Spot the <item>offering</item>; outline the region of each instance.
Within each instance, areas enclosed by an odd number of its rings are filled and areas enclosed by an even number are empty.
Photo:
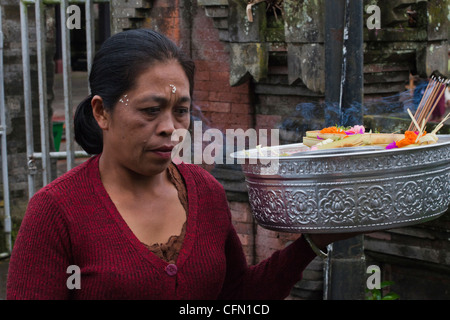
[[[428,133],[425,130],[425,120],[422,126],[418,125],[416,120],[409,110],[407,110],[413,122],[420,129],[417,131],[407,131],[403,134],[391,133],[365,133],[365,126],[358,125],[350,128],[336,127],[325,128],[319,131],[308,131],[303,139],[303,144],[310,147],[310,151],[327,149],[351,147],[374,146],[381,146],[390,149],[410,147],[414,147],[437,143],[438,139],[437,133],[442,127],[446,121],[450,118],[450,113],[436,126],[432,132]]]

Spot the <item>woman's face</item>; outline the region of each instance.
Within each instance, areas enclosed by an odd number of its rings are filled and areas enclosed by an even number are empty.
[[[188,78],[179,63],[174,60],[165,62],[159,62],[151,66],[138,77],[135,87],[122,96],[109,117],[107,124],[107,130],[104,130],[104,142],[103,153],[107,152],[109,157],[113,156],[119,164],[136,173],[147,176],[160,173],[166,169],[171,160],[171,151],[178,142],[170,140],[175,129],[188,129],[190,122],[190,109],[191,101]]]

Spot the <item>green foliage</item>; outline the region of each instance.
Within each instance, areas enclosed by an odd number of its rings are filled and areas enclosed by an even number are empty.
[[[399,295],[393,292],[390,292],[383,294],[383,289],[392,285],[395,282],[389,281],[382,281],[380,285],[380,289],[366,289],[367,297],[366,295],[366,300],[396,300],[400,298]]]

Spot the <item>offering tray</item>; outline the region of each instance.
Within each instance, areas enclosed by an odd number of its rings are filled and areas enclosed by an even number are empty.
[[[366,232],[401,227],[425,222],[437,218],[447,211],[450,203],[450,135],[437,135],[439,139],[437,143],[428,145],[387,150],[383,148],[371,146],[310,151],[308,147],[300,143],[267,148],[259,148],[236,152],[231,155],[241,164],[248,188],[249,200],[255,219],[262,227],[277,231],[299,233],[327,233]]]

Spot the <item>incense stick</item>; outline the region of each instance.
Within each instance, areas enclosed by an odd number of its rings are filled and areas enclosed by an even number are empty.
[[[408,131],[412,131],[416,128],[420,133],[428,121],[437,105],[442,97],[450,80],[446,78],[441,74],[436,71],[430,76],[431,79],[428,84],[419,104],[417,109],[414,115],[408,110],[409,115],[413,120],[409,126]],[[418,124],[422,122],[422,127]]]
[[[423,103],[419,105],[414,117],[420,124],[420,119],[424,118],[424,114],[427,114],[429,107],[430,102],[434,99],[436,91],[436,88],[438,85],[433,76],[432,79],[429,81],[430,87],[427,87],[428,89],[424,94],[422,99]],[[413,131],[414,127],[414,123],[412,122],[409,127],[409,131]],[[420,126],[415,129],[420,130]]]
[[[437,99],[435,99],[435,101],[431,110],[428,114],[428,117],[426,119],[427,123],[430,117],[431,117],[432,113],[436,107],[445,92],[446,88],[447,87],[443,84],[441,84],[440,87],[440,91],[441,91]]]
[[[426,101],[425,98],[426,97],[432,83],[433,82],[429,81],[422,97],[420,102],[419,103],[418,107],[414,115],[414,119],[418,115],[421,110],[421,106],[423,106],[423,102]],[[408,131],[412,131],[413,128],[412,127],[413,123],[412,122],[408,130]]]
[[[443,126],[445,122],[449,119],[450,119],[450,113],[448,113],[446,117],[443,118],[443,119],[435,128],[431,133],[432,134],[436,134]]]

